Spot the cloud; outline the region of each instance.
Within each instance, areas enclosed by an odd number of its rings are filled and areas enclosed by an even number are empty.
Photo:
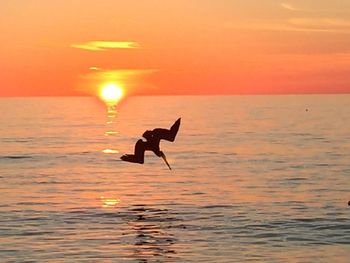
[[[280,2],[281,7],[288,10],[293,11],[300,11],[300,9],[296,8],[293,6],[287,3],[282,2],[281,4]]]
[[[94,72],[90,73],[84,76],[90,80],[93,80],[109,82],[126,82],[133,78],[136,78],[142,76],[148,75],[159,71],[160,70],[152,69],[113,69],[111,70],[107,69],[103,69],[95,67],[91,67],[98,72]]]
[[[341,19],[327,18],[296,18],[292,19],[289,19],[288,22],[289,24],[297,27],[302,28],[312,29],[337,31],[342,30],[349,30],[350,32],[350,20]]]
[[[127,41],[89,41],[91,42],[71,44],[71,47],[81,49],[92,51],[104,51],[110,49],[135,49],[140,48],[140,46],[137,42]]]
[[[227,24],[224,26],[231,28],[252,30],[275,31],[283,31],[306,32],[310,32],[341,33],[350,34],[350,19],[320,18],[305,18],[278,19],[272,20],[251,20],[237,21],[233,24],[234,23]]]
[[[90,68],[89,66],[89,70],[96,70],[97,71],[102,69],[100,68],[95,66],[91,66]]]

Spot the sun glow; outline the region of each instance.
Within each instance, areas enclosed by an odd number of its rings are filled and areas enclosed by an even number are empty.
[[[107,103],[116,103],[121,100],[124,95],[124,92],[122,88],[118,85],[114,83],[109,83],[104,85],[103,85],[100,91],[100,95],[101,99]]]

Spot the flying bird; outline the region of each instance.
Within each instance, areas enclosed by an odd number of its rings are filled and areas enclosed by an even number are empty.
[[[148,130],[144,132],[142,136],[147,140],[144,142],[141,138],[136,142],[135,147],[134,154],[125,154],[119,158],[124,161],[143,164],[144,162],[144,151],[153,151],[155,155],[162,158],[165,162],[171,171],[171,168],[168,162],[164,153],[160,149],[160,140],[166,140],[172,142],[174,141],[180,126],[181,118],[178,118],[175,122],[170,129],[157,128],[152,130]]]

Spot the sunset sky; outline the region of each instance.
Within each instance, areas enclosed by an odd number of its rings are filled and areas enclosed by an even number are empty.
[[[153,95],[194,94],[270,94],[301,93],[350,93],[350,0],[344,0],[175,0],[97,0],[0,0],[0,30],[1,34],[0,53],[0,96],[69,96],[89,94],[93,95],[102,83],[115,82],[131,94]]]

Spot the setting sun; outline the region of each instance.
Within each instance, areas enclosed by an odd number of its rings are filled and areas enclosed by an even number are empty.
[[[110,83],[103,86],[102,87],[100,91],[100,96],[103,101],[110,103],[115,103],[117,102],[123,97],[124,93],[123,89],[119,86],[118,85],[113,83]]]

